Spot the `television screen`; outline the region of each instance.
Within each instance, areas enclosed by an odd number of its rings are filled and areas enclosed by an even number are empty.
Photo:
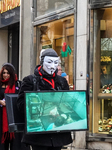
[[[26,116],[25,129],[27,134],[30,133],[35,133],[62,132],[67,131],[82,130],[86,130],[88,129],[87,120],[87,114],[86,95],[86,91],[55,91],[49,92],[43,91],[40,91],[36,92],[25,92],[25,110]]]

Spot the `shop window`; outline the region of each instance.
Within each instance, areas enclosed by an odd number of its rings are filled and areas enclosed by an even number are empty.
[[[74,6],[74,0],[38,0],[35,2],[37,7],[37,12],[36,17],[39,17],[46,14],[51,13],[55,11],[64,9],[70,7],[68,8],[73,8]]]
[[[60,64],[62,68],[62,71],[66,73],[67,75],[67,80],[69,84],[71,90],[73,90],[73,72],[73,65],[74,61],[73,57],[74,51],[74,16],[70,16],[59,20],[44,24],[41,25],[37,27],[38,34],[39,32],[40,34],[36,37],[38,37],[37,41],[39,46],[39,48],[37,48],[37,64],[39,64],[39,56],[41,49],[52,48],[57,52],[60,57]]]
[[[91,75],[92,80],[92,84],[93,86],[92,93],[93,94],[90,98],[90,117],[91,115],[90,122],[90,132],[91,130],[94,134],[95,133],[112,134],[112,109],[112,8],[101,8],[103,9],[92,10],[91,13],[91,48],[90,52],[92,60],[91,61],[91,71],[90,69],[92,76]]]

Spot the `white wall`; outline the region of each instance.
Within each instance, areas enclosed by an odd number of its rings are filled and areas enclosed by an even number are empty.
[[[86,90],[86,83],[87,67],[87,0],[77,0],[77,55],[76,59],[77,57],[76,64],[76,89],[79,90]],[[82,77],[81,75],[82,73]]]
[[[3,63],[7,62],[8,58],[8,30],[0,30],[0,70],[1,68]]]
[[[87,13],[87,4],[88,0],[77,0],[77,38],[76,36],[77,40],[77,45],[76,49],[77,53],[75,54],[77,54],[76,59],[76,90],[86,90],[86,86],[87,82],[86,83],[87,69],[87,16],[88,18]],[[75,132],[75,138],[74,145],[76,149],[85,149],[86,147],[86,131],[82,131],[78,132]]]
[[[19,78],[21,79],[26,76],[30,74],[31,74],[32,64],[32,60],[34,59],[32,55],[33,50],[33,46],[32,41],[33,41],[32,28],[32,15],[31,11],[32,13],[31,5],[32,1],[30,0],[26,0],[28,1],[21,1],[21,5],[20,22],[20,44],[19,57],[20,55],[19,62],[20,62],[19,67]],[[33,75],[33,72],[32,73]]]

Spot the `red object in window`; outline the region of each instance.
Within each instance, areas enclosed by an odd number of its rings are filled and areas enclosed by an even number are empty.
[[[73,90],[75,90],[75,85],[73,85]]]
[[[66,50],[66,44],[67,46],[66,42],[64,42],[62,48],[63,52],[67,51]]]

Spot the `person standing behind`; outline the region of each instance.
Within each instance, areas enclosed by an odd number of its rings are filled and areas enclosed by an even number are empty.
[[[58,72],[57,70],[57,75],[61,76],[65,78],[66,78],[66,79],[69,85],[69,80],[68,75],[64,72],[62,72],[62,69],[60,65],[59,64],[57,68]]]
[[[50,48],[48,49],[47,49],[41,53],[40,61],[40,65],[36,66],[35,70],[34,71],[34,75],[30,75],[24,78],[22,82],[21,88],[19,92],[17,103],[18,109],[22,112],[24,113],[24,103],[25,99],[24,95],[24,91],[33,91],[34,89],[33,78],[35,74],[37,80],[36,85],[37,89],[34,90],[38,90],[43,91],[41,90],[48,91],[65,90],[69,90],[69,87],[67,82],[66,79],[58,75],[57,74],[57,67],[59,62],[59,58],[56,52],[56,51],[51,48]],[[31,135],[24,134],[23,137],[22,142],[27,144],[32,145],[32,150],[61,150],[62,146],[72,143],[71,133],[70,132],[66,132],[60,133],[56,132],[58,133],[39,134],[29,134]]]
[[[69,85],[69,79],[68,75],[64,72],[62,72],[61,76],[65,78],[66,78],[66,79]]]
[[[15,93],[17,94],[20,88],[21,84],[21,82],[17,79],[17,75],[15,74],[15,70],[14,66],[10,63],[4,63],[2,66],[2,68],[0,72],[0,150],[25,150],[26,147],[22,144],[21,145],[21,141],[22,133],[12,133],[14,132],[9,133],[8,128],[8,122],[7,118],[6,105],[4,97],[5,92],[6,93]]]
[[[60,65],[59,64],[57,68],[58,70],[57,75],[61,76],[62,73],[62,69]]]

